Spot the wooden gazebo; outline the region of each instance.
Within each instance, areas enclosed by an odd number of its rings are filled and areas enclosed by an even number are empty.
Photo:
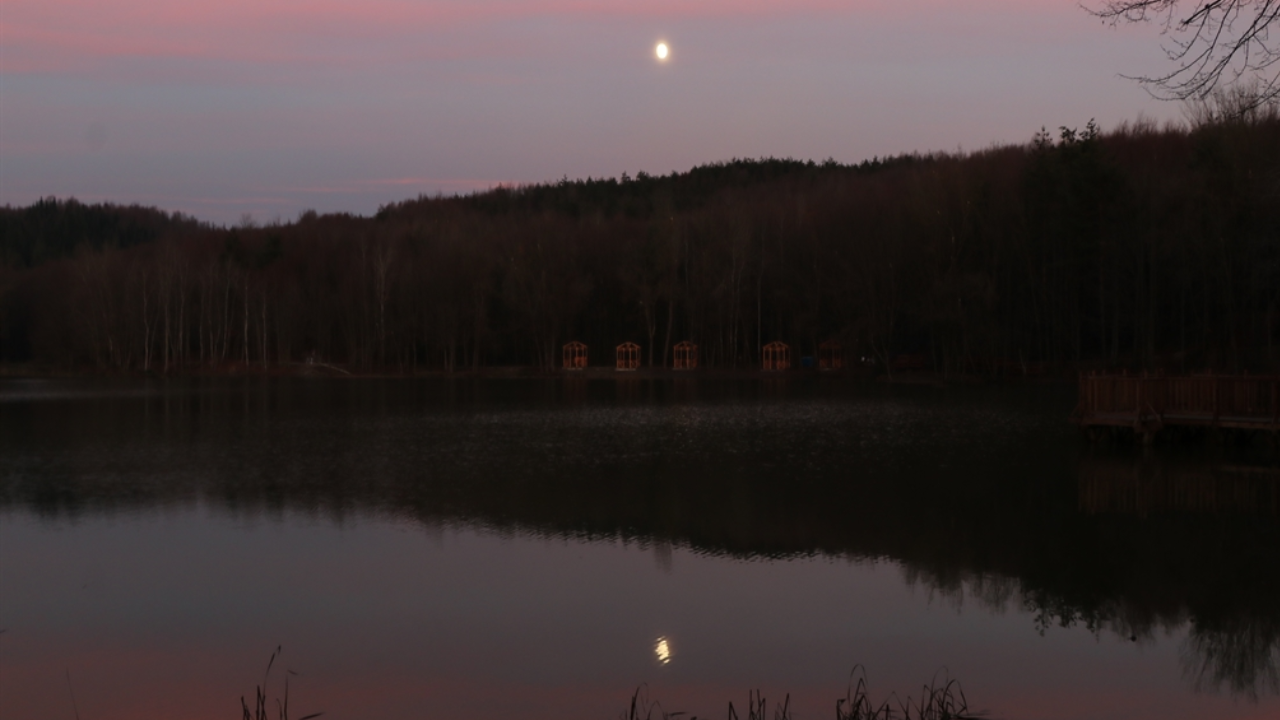
[[[842,368],[843,362],[843,357],[842,348],[839,342],[832,340],[828,340],[820,344],[819,351],[818,365],[820,370],[838,370]]]
[[[586,368],[588,363],[588,350],[586,345],[580,342],[574,341],[563,345],[563,367],[567,370],[582,370]]]
[[[635,371],[640,366],[640,346],[631,342],[624,342],[616,347],[616,369],[619,371]]]
[[[789,358],[789,346],[781,341],[774,341],[764,346],[762,356],[764,371],[781,371],[789,369],[790,365]]]
[[[673,369],[678,370],[689,370],[696,369],[698,365],[698,346],[694,343],[688,340],[677,343],[674,347]]]

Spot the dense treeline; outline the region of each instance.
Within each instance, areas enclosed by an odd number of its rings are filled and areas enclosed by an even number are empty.
[[[98,251],[105,247],[124,248],[156,240],[162,236],[200,229],[202,225],[196,220],[177,213],[169,214],[157,209],[138,206],[86,205],[75,200],[61,201],[50,198],[38,201],[29,207],[18,210],[5,209],[0,212],[0,261],[9,266],[29,267],[71,254],[82,246]]]
[[[677,174],[500,188],[466,197],[422,198],[384,207],[373,218],[305,213],[292,223],[219,229],[157,211],[52,201],[0,212],[0,359],[160,371],[240,363],[273,366],[311,358],[367,370],[453,369],[501,364],[557,365],[561,343],[576,339],[589,344],[596,364],[609,362],[616,343],[638,341],[647,365],[669,365],[671,344],[687,338],[699,343],[704,367],[747,367],[758,362],[761,344],[780,338],[807,356],[825,339],[839,339],[849,354],[892,368],[895,356],[915,355],[943,374],[1027,373],[1046,366],[1264,370],[1280,368],[1280,119],[1275,112],[1190,128],[1161,128],[1139,123],[1102,136],[1095,127],[1037,134],[1032,143],[960,155],[912,155],[853,166],[775,160],[730,162]]]

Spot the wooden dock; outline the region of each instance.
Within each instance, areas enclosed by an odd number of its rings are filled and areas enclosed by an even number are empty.
[[[1280,435],[1280,376],[1219,375],[1166,376],[1158,375],[1093,375],[1080,376],[1078,403],[1070,419],[1086,430],[1105,428],[1130,428],[1148,444],[1165,427],[1194,427],[1267,431]]]

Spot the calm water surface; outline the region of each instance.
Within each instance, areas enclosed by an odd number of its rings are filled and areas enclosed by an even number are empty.
[[[1275,718],[1280,710],[1280,469],[1271,450],[1090,448],[1066,424],[1074,392],[1057,388],[894,388],[799,376],[784,380],[2,380],[0,392],[0,716],[17,718],[235,718],[277,644],[289,671],[292,716],[323,710],[326,718],[615,718],[640,685],[667,710],[721,718],[730,700],[742,711],[748,689],[759,688],[771,704],[789,694],[797,718],[830,718],[854,666],[865,666],[874,698],[918,693],[921,684],[946,674],[961,681],[972,707],[998,718]]]

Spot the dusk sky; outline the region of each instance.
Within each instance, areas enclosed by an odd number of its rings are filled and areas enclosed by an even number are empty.
[[[0,204],[25,205],[44,195],[156,206],[227,224],[250,212],[258,221],[290,220],[305,208],[371,214],[379,205],[424,194],[466,192],[506,183],[677,171],[723,159],[770,156],[849,162],[900,152],[972,150],[998,143],[1026,142],[1039,127],[1082,126],[1093,117],[1107,130],[1127,119],[1180,119],[1181,106],[1151,99],[1139,85],[1120,76],[1166,69],[1157,27],[1107,27],[1071,0],[787,0],[218,0],[5,0],[0,7]],[[665,62],[654,57],[659,41],[671,47]]]

